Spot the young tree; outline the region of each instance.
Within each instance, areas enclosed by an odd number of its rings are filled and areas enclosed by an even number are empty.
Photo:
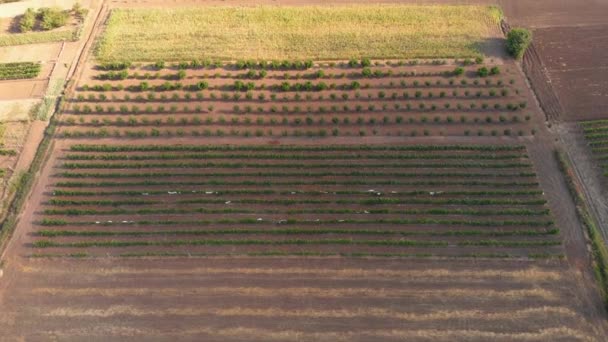
[[[532,40],[532,34],[529,30],[522,28],[514,28],[508,33],[506,46],[509,53],[514,57],[519,60],[522,58],[525,52]]]

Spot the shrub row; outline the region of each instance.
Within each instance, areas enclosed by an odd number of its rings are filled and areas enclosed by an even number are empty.
[[[41,230],[36,232],[36,235],[46,237],[85,236],[89,237],[94,236],[122,236],[187,235],[199,236],[204,235],[324,235],[329,234],[334,235],[338,234],[355,235],[387,235],[410,236],[491,236],[495,237],[514,236],[539,236],[554,235],[558,233],[558,229],[542,230],[523,230],[501,231],[465,230],[454,230],[441,232],[425,231],[400,231],[359,229],[355,230],[349,229],[302,229],[295,228],[291,229],[233,229],[211,230],[177,230],[155,231],[84,231],[62,230]]]
[[[245,154],[239,153],[221,154],[217,153],[195,154],[169,154],[165,153],[159,154],[133,155],[127,154],[67,154],[62,158],[69,160],[171,160],[194,159],[251,159],[292,160],[338,160],[361,159],[387,159],[391,160],[438,159],[443,160],[450,159],[495,160],[505,160],[527,158],[527,154],[505,154],[501,153],[497,154],[493,153],[485,154],[422,154],[418,153],[406,154],[362,154],[358,153],[352,154],[342,154],[330,155],[324,154],[310,155],[284,154],[280,153],[270,154]]]
[[[485,152],[500,151],[525,151],[526,147],[522,145],[476,145],[470,144],[416,145],[389,146],[371,145],[354,145],[334,146],[330,145],[322,146],[304,146],[292,145],[278,146],[256,145],[117,145],[95,144],[74,144],[70,146],[70,151],[85,152],[150,152],[155,151],[159,152],[178,151],[264,151],[315,151],[319,152],[332,151],[340,152],[347,151],[481,151]]]
[[[258,210],[229,208],[225,209],[216,209],[198,208],[190,209],[168,208],[140,209],[135,210],[119,209],[115,209],[102,211],[95,209],[80,209],[71,208],[67,209],[44,209],[44,215],[51,215],[83,216],[94,215],[149,215],[172,214],[191,214],[195,213],[212,214],[288,214],[359,214],[372,215],[387,214],[410,215],[448,215],[471,216],[549,216],[549,209],[539,209],[535,210],[523,208],[519,209],[488,210],[466,209],[460,209],[456,208],[452,209],[439,208],[429,209],[405,209],[401,210],[381,209],[370,209],[365,211],[349,209],[299,209],[283,211],[283,210],[266,209]]]
[[[301,163],[275,163],[271,164],[257,163],[241,163],[237,162],[233,163],[223,162],[216,163],[212,162],[201,163],[193,162],[158,163],[71,163],[66,162],[60,166],[65,169],[137,169],[160,168],[228,168],[233,169],[246,168],[263,169],[267,168],[308,169],[324,169],[329,167],[350,168],[361,168],[361,163],[342,163],[334,165],[329,165],[326,163],[319,164]],[[493,163],[471,162],[453,162],[451,163],[401,163],[365,164],[365,168],[397,168],[401,169],[422,168],[442,169],[449,168],[470,168],[493,169],[528,168],[532,167],[530,163],[516,162]]]

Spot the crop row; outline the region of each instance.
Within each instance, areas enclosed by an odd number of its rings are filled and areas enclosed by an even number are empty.
[[[461,92],[454,90],[450,92],[442,91],[427,91],[417,90],[413,92],[405,91],[400,93],[395,91],[387,93],[384,89],[374,93],[368,90],[364,93],[357,91],[353,93],[345,92],[333,92],[316,95],[296,93],[292,95],[286,94],[278,95],[274,93],[268,95],[264,92],[258,92],[256,96],[251,90],[243,94],[238,92],[222,92],[218,93],[212,92],[205,96],[201,91],[192,96],[189,92],[180,97],[179,93],[173,93],[170,97],[163,93],[159,96],[150,91],[146,96],[140,95],[132,96],[128,94],[119,97],[113,94],[109,96],[103,93],[97,94],[89,93],[87,96],[80,94],[69,102],[138,102],[142,103],[157,102],[174,102],[209,101],[245,101],[258,103],[281,102],[292,101],[296,102],[325,101],[346,101],[359,100],[376,101],[380,100],[419,99],[429,98],[438,99],[473,99],[507,97],[511,94],[507,89],[498,90],[493,88],[486,91],[479,90],[465,90]]]
[[[304,79],[340,79],[347,78],[354,79],[374,77],[374,78],[391,77],[441,77],[460,76],[465,74],[464,68],[458,68],[448,71],[420,72],[413,70],[396,72],[390,69],[382,68],[370,69],[372,68],[366,68],[359,72],[346,72],[342,71],[336,72],[327,71],[320,67],[318,70],[308,73],[269,73],[265,70],[256,71],[252,70],[245,72],[232,74],[232,72],[224,73],[216,72],[212,74],[205,73],[188,76],[186,72],[178,71],[176,74],[144,71],[144,74],[137,71],[130,73],[126,70],[116,71],[110,71],[106,73],[99,73],[93,77],[98,80],[117,81],[130,79],[133,80],[155,80],[159,79],[172,80],[179,80],[187,77],[191,78],[206,79],[238,79],[249,80],[272,79],[288,80],[293,79],[297,80]]]
[[[392,80],[385,83],[380,82],[374,83],[354,81],[349,82],[329,83],[322,81],[314,83],[310,81],[301,82],[262,83],[235,81],[231,84],[211,84],[205,80],[194,83],[171,82],[167,81],[161,83],[144,81],[134,85],[129,85],[105,83],[92,85],[85,84],[79,90],[85,92],[97,92],[101,93],[95,98],[109,98],[104,93],[125,91],[135,93],[149,92],[145,97],[149,100],[154,100],[157,93],[173,91],[186,91],[183,99],[192,98],[191,92],[196,92],[195,97],[202,100],[205,96],[202,91],[234,92],[238,94],[253,94],[253,91],[258,91],[265,95],[264,91],[272,92],[271,97],[279,92],[283,96],[287,96],[287,93],[294,92],[301,97],[304,92],[304,96],[312,98],[311,92],[333,91],[342,90],[346,94],[354,92],[355,96],[360,90],[377,89],[392,90],[401,89],[417,89],[421,92],[425,89],[442,89],[447,96],[446,90],[452,89],[452,93],[464,88],[466,92],[472,92],[466,88],[482,88],[486,89],[494,87],[499,88],[489,90],[506,97],[509,93],[505,82],[501,80],[480,82],[476,80],[469,82],[465,79],[455,82],[452,78],[446,82],[440,80],[423,82],[416,80],[409,82],[402,79],[397,81]],[[212,99],[218,99],[217,93],[211,92],[208,96]],[[76,100],[84,101],[84,95],[80,94],[76,98]],[[140,94],[133,98],[143,101],[144,97]],[[124,94],[123,98],[131,98],[131,94]],[[159,98],[168,97],[164,94],[160,94]],[[119,98],[113,93],[110,98]],[[91,99],[94,94],[89,94],[87,98]],[[514,93],[520,94],[517,88]]]
[[[196,173],[170,172],[124,173],[111,173],[72,172],[64,171],[55,175],[59,177],[80,179],[87,178],[117,179],[120,178],[153,178],[156,180],[150,181],[145,181],[145,184],[152,185],[161,185],[163,181],[157,181],[156,178],[187,177],[203,178],[207,180],[214,177],[227,178],[249,177],[254,178],[268,177],[279,178],[291,177],[304,178],[337,177],[353,177],[367,180],[372,177],[401,178],[410,178],[414,179],[425,178],[462,178],[466,179],[477,178],[485,179],[500,178],[532,178],[536,176],[534,172],[523,172],[499,173],[494,171],[490,173],[468,172],[394,172],[390,171],[380,172],[374,171],[370,172],[360,171],[339,172],[335,171],[313,172],[283,172],[279,171],[263,172],[232,172],[228,173],[208,172],[201,171]],[[385,180],[388,182],[393,182],[393,180]],[[398,181],[399,185],[403,181]]]
[[[74,144],[70,146],[70,151],[87,152],[149,152],[188,151],[192,152],[215,151],[287,151],[289,152],[300,151],[320,152],[331,151],[341,152],[346,151],[430,151],[478,151],[482,152],[503,151],[525,151],[525,146],[521,145],[483,145],[463,144],[441,145],[402,145],[398,146],[384,145],[341,145],[334,146],[330,145],[322,146],[300,146],[296,145],[286,146],[246,145],[116,145],[94,144]]]
[[[377,196],[382,195],[382,191],[364,191],[342,190],[323,191],[319,190],[315,191],[306,191],[294,189],[290,190],[254,189],[232,189],[228,190],[224,189],[204,190],[178,189],[172,189],[171,191],[161,190],[144,190],[98,191],[83,191],[53,190],[52,196],[93,196],[97,197],[106,196],[143,196],[165,195],[169,194],[173,196],[178,195],[188,195],[201,194],[218,196],[225,195],[295,195],[314,196],[337,195],[366,195]],[[458,191],[454,190],[444,191],[417,190],[413,191],[391,191],[390,197],[417,196],[421,195],[438,197],[451,196],[502,196],[540,195],[544,192],[540,190],[510,190]]]
[[[376,246],[424,247],[446,247],[450,244],[446,241],[434,241],[396,240],[369,240],[335,239],[314,240],[310,239],[270,240],[202,240],[188,239],[190,240],[152,241],[102,241],[68,242],[63,243],[46,240],[38,240],[33,243],[33,247],[38,248],[65,247],[81,248],[96,247],[122,247],[145,246],[190,246],[255,245],[353,245]],[[459,246],[477,246],[510,247],[553,246],[557,246],[561,245],[560,241],[516,241],[494,240],[481,240],[477,241],[460,241],[453,244]]]
[[[233,62],[215,61],[207,58],[205,59],[194,59],[190,61],[184,61],[172,64],[167,63],[161,60],[152,64],[144,65],[134,65],[131,61],[111,62],[100,64],[96,68],[100,70],[111,70],[118,71],[136,68],[141,68],[147,70],[151,70],[173,69],[177,70],[214,68],[219,68],[241,70],[245,69],[276,70],[306,70],[314,67],[315,63],[311,60],[261,60],[243,59]],[[378,66],[388,66],[399,67],[403,66],[434,65],[444,65],[448,62],[442,59],[424,60],[419,60],[415,59],[409,60],[388,61],[380,60],[373,61],[368,58],[357,59],[353,58],[346,62],[330,62],[326,65],[330,67],[351,68]],[[465,59],[461,61],[454,62],[465,66],[483,63],[483,58],[479,57],[474,60],[469,59]],[[321,67],[321,62],[316,65]]]
[[[193,69],[193,70],[210,68],[214,69],[218,68],[239,70],[243,70],[247,69],[252,70],[256,69],[263,70],[304,70],[316,67],[324,66],[335,68],[362,68],[374,66],[384,66],[395,67],[429,65],[446,65],[448,60],[444,59],[421,60],[417,59],[403,60],[372,60],[366,57],[360,59],[356,58],[352,58],[347,61],[320,63],[315,63],[311,60],[263,60],[241,59],[234,62],[227,62],[218,60],[214,61],[208,58],[202,59],[196,59],[170,64],[160,60],[148,65],[134,64],[130,61],[112,62],[100,64],[96,68],[100,70],[112,70],[117,71],[138,68],[146,70],[158,70],[169,69],[180,70]],[[466,58],[462,60],[453,60],[454,63],[462,66],[479,65],[484,62],[483,58],[480,56],[474,59]]]
[[[461,219],[405,218],[395,219],[379,218],[371,220],[347,219],[321,220],[298,220],[292,218],[271,223],[282,225],[317,225],[348,224],[367,225],[372,224],[395,225],[446,225],[469,226],[540,226],[544,227],[553,225],[553,221],[509,220],[465,220]],[[172,226],[187,225],[197,226],[220,225],[263,225],[270,224],[265,221],[258,218],[230,219],[206,220],[190,220],[186,221],[168,220],[149,220],[127,221],[69,221],[62,219],[50,218],[45,218],[39,223],[44,226],[65,226],[69,225],[86,226],[98,225],[107,226],[164,226],[168,225]]]
[[[332,166],[325,163],[321,164],[274,163],[272,164],[248,163],[208,162],[204,163],[190,162],[160,163],[67,163],[60,164],[63,169],[139,169],[162,168],[227,168],[231,169],[248,168],[254,168],[258,169],[263,168],[316,169],[324,169]],[[454,162],[450,163],[395,163],[373,164],[363,164],[367,168],[434,168],[442,169],[449,168],[484,168],[488,169],[527,168],[532,166],[528,163],[518,162],[490,163],[474,162],[463,162],[457,163]],[[333,165],[333,167],[346,168],[359,168],[363,165],[359,163],[344,163]]]
[[[293,181],[254,181],[250,180],[233,182],[221,180],[193,181],[162,181],[115,182],[57,182],[53,185],[57,187],[78,188],[105,187],[128,187],[151,186],[194,186],[207,185],[218,186],[222,185],[235,186],[261,186],[268,187],[272,186],[301,185],[338,185],[342,186],[359,185],[386,185],[409,186],[482,186],[496,188],[537,187],[539,182],[499,182],[477,181],[446,181],[442,180],[432,181],[421,181],[423,180],[405,182],[392,180],[345,180],[341,181],[329,180]]]
[[[292,205],[313,204],[319,205],[336,204],[382,205],[409,204],[456,205],[544,205],[547,201],[543,199],[493,199],[487,198],[473,199],[459,198],[449,199],[429,198],[431,199],[401,198],[371,198],[358,200],[350,199],[327,200],[305,199],[292,200],[288,199],[273,199],[269,200],[261,199],[235,199],[231,200],[219,199],[202,199],[180,200],[175,203],[180,204],[250,204],[273,205],[281,205],[288,206]],[[164,204],[164,201],[142,200],[136,200],[132,199],[119,201],[109,200],[74,200],[50,199],[47,205],[60,206],[112,206],[135,205],[153,205]]]
[[[215,153],[195,154],[143,154],[137,155],[112,153],[114,154],[67,154],[62,158],[69,160],[167,160],[194,159],[259,159],[282,160],[338,160],[361,159],[390,159],[394,160],[435,159],[463,159],[486,160],[506,160],[513,159],[528,158],[526,154],[463,154],[459,155],[451,154],[432,154],[422,153],[400,154],[385,154],[381,153],[377,154],[350,154],[346,153],[342,154],[329,154],[305,155],[274,153],[272,154],[244,154],[240,153],[222,154]]]
[[[197,214],[252,214],[256,213],[265,214],[286,214],[290,215],[301,214],[354,214],[377,215],[395,214],[402,215],[430,215],[434,216],[441,215],[468,216],[549,216],[549,209],[543,209],[512,208],[497,210],[487,210],[452,208],[412,209],[391,210],[393,209],[370,209],[366,210],[346,209],[319,209],[321,208],[307,209],[279,210],[273,209],[245,209],[229,208],[219,209],[197,208],[188,209],[180,208],[162,208],[130,210],[124,209],[99,210],[95,209],[81,209],[72,208],[68,209],[45,209],[44,214],[49,215],[85,216],[94,215],[130,215]]]
[[[178,235],[190,235],[194,236],[207,235],[312,235],[338,234],[359,235],[386,235],[409,236],[491,236],[495,237],[518,236],[542,236],[555,235],[559,233],[558,229],[540,230],[521,230],[499,231],[469,230],[457,230],[437,232],[429,231],[400,231],[359,229],[355,230],[349,229],[296,229],[233,229],[211,230],[177,230],[155,231],[84,231],[62,230],[41,230],[36,232],[36,235],[45,237],[94,236],[146,236],[161,235],[165,236]]]
[[[480,104],[472,103],[467,104],[459,103],[453,106],[449,103],[444,103],[441,107],[435,104],[429,105],[421,102],[414,106],[409,103],[403,105],[396,103],[390,107],[386,102],[379,106],[375,104],[370,104],[366,106],[359,104],[352,107],[348,105],[342,106],[335,105],[328,107],[319,105],[303,107],[297,106],[270,106],[269,108],[259,107],[255,107],[248,105],[243,107],[236,105],[229,109],[216,109],[214,105],[207,106],[206,111],[200,105],[193,108],[187,106],[180,108],[176,105],[166,107],[163,105],[153,106],[149,105],[143,108],[136,106],[129,107],[125,105],[117,107],[111,106],[105,107],[98,105],[93,107],[89,105],[73,105],[71,109],[72,114],[153,114],[166,113],[173,114],[205,113],[217,112],[234,114],[255,113],[300,114],[306,113],[310,114],[315,113],[321,114],[332,113],[336,114],[341,113],[384,112],[413,112],[418,113],[443,111],[456,112],[458,111],[475,112],[508,111],[518,111],[526,108],[526,102],[501,104],[501,103],[490,104],[485,102]]]
[[[237,116],[221,116],[214,118],[210,116],[204,120],[197,116],[189,118],[184,116],[177,120],[173,115],[166,118],[139,117],[131,115],[127,118],[118,115],[115,119],[93,117],[88,120],[82,116],[78,116],[78,121],[73,117],[68,117],[60,123],[65,126],[92,126],[96,127],[111,126],[139,127],[144,126],[182,126],[219,125],[242,126],[259,125],[273,126],[328,125],[338,125],[342,126],[367,124],[372,125],[380,124],[387,125],[395,124],[436,123],[459,124],[474,123],[478,124],[507,123],[518,123],[522,121],[519,116],[515,115],[510,118],[504,115],[495,116],[487,115],[484,119],[478,116],[470,117],[462,114],[457,120],[451,115],[443,116],[437,115],[431,118],[425,115],[418,117],[410,116],[405,121],[403,116],[392,117],[385,114],[381,119],[374,116],[367,118],[360,116],[355,119],[348,116],[336,115],[328,118],[323,115],[308,115],[304,117],[297,116],[290,118],[283,116],[279,118],[271,116],[257,116],[254,121],[250,116],[241,117]],[[529,121],[531,116],[526,116],[524,120]]]
[[[163,131],[153,128],[148,131],[144,129],[136,130],[126,130],[122,131],[117,129],[110,131],[106,128],[101,128],[97,130],[65,130],[61,132],[60,136],[64,138],[97,137],[98,138],[113,137],[117,138],[121,137],[132,138],[157,137],[165,136],[168,137],[176,136],[181,137],[188,135],[195,137],[203,136],[208,137],[212,136],[221,137],[227,136],[240,137],[261,137],[265,136],[272,137],[286,136],[315,138],[316,137],[341,136],[356,136],[377,135],[381,132],[375,128],[368,130],[361,128],[355,131],[341,130],[334,128],[329,132],[325,129],[312,130],[310,129],[304,131],[297,129],[291,131],[282,129],[280,133],[276,133],[271,129],[264,130],[262,129],[248,130],[230,129],[228,132],[218,128],[214,131],[210,129],[198,130],[189,130],[189,134],[182,128],[178,128],[174,131],[168,129]],[[525,136],[527,133],[520,129],[515,132],[508,128],[500,132],[495,129],[485,131],[482,129],[477,129],[475,133],[468,129],[464,129],[461,134],[465,136],[475,135],[480,136]],[[401,130],[394,132],[383,132],[387,135],[406,136],[431,136],[431,130],[427,129],[418,130],[414,129],[408,132]],[[440,129],[433,134],[445,135],[444,129]],[[536,135],[536,129],[531,129],[529,135]]]

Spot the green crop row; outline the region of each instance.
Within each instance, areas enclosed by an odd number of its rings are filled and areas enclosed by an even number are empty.
[[[222,173],[207,172],[193,173],[181,173],[177,172],[173,173],[160,172],[142,173],[109,173],[72,172],[65,171],[55,175],[59,177],[76,179],[89,178],[113,179],[124,178],[153,178],[176,177],[192,177],[208,179],[212,177],[232,178],[235,177],[249,177],[253,178],[268,177],[276,178],[281,177],[319,178],[320,177],[355,177],[359,178],[363,177],[367,178],[372,177],[405,178],[463,178],[467,179],[474,178],[490,179],[495,178],[530,178],[536,176],[534,172],[492,173],[469,173],[447,172],[409,173],[381,172],[364,172],[360,171],[342,172],[258,172],[244,173],[240,172]],[[147,181],[151,185],[155,185],[154,181]]]
[[[231,200],[227,202],[239,204],[263,204],[267,205],[271,204],[288,206],[292,205],[311,204],[351,204],[374,205],[403,204],[456,205],[543,205],[547,202],[543,199],[450,199],[419,199],[411,198],[405,199],[383,198],[372,198],[361,200],[353,200],[339,199],[334,201],[326,200],[318,200],[308,199],[292,200],[280,199],[272,200],[250,199],[243,199]],[[222,199],[193,199],[191,200],[181,200],[176,203],[183,204],[218,204],[227,203]]]
[[[6,149],[0,148],[0,155],[3,156],[15,156],[17,154],[15,150],[10,149]]]
[[[317,180],[313,179],[309,181],[238,181],[234,182],[219,180],[195,181],[150,181],[128,182],[59,182],[55,183],[55,187],[75,188],[108,187],[129,187],[152,186],[200,186],[204,185],[221,186],[262,186],[266,187],[277,186],[312,185],[339,185],[343,186],[358,185],[387,185],[410,186],[475,186],[509,188],[522,188],[537,187],[539,182],[498,182],[476,181],[416,181],[404,182],[392,180],[382,180],[378,181],[370,180],[356,180],[352,181],[344,180],[340,181],[334,180]]]
[[[300,239],[278,240],[258,240],[248,239],[246,240],[184,240],[162,241],[95,241],[79,242],[59,243],[47,240],[38,240],[33,243],[33,247],[38,248],[67,247],[81,248],[98,247],[123,247],[146,246],[209,246],[238,245],[354,245],[377,246],[418,247],[446,247],[450,244],[445,241],[426,241],[404,240],[367,240],[361,241],[346,239],[306,240]],[[481,241],[465,241],[456,243],[460,246],[524,247],[549,246],[557,246],[562,243],[558,241],[510,241],[485,240]]]
[[[363,167],[380,169],[385,168],[427,168],[431,169],[466,168],[497,169],[526,168],[530,168],[532,164],[519,162],[499,163],[464,162],[458,163],[409,163],[401,164],[397,163],[383,164],[342,163],[333,165],[327,164],[317,164],[275,163],[271,164],[265,163],[218,163],[208,162],[204,163],[188,162],[179,162],[177,163],[63,163],[60,168],[69,169],[143,169],[166,168],[218,168],[239,169],[243,168],[266,169],[326,169],[331,167],[338,168],[359,168]]]
[[[440,232],[426,231],[403,231],[356,229],[358,230],[346,229],[295,229],[238,229],[216,230],[177,230],[155,231],[94,231],[52,230],[39,230],[35,235],[46,237],[87,236],[143,236],[166,235],[265,235],[315,235],[336,234],[359,235],[387,235],[410,236],[492,236],[496,237],[515,236],[538,236],[555,235],[559,233],[558,229],[542,230],[543,231],[531,230],[497,231],[475,230],[456,230]]]
[[[459,191],[455,190],[437,191],[421,190],[392,192],[385,194],[380,191],[355,191],[345,190],[323,191],[278,190],[245,189],[225,190],[201,190],[173,189],[169,191],[165,190],[147,190],[100,191],[78,191],[56,190],[52,192],[52,196],[92,196],[96,197],[111,196],[120,196],[135,197],[161,195],[181,195],[204,194],[216,196],[229,195],[290,195],[313,196],[324,196],[345,195],[352,196],[361,195],[372,196],[385,195],[391,197],[430,196],[436,197],[463,196],[536,196],[544,194],[541,190],[507,190]]]
[[[328,205],[333,203],[341,205],[346,204],[377,205],[400,204],[414,204],[445,205],[543,205],[547,202],[543,199],[438,199],[411,199],[372,198],[363,200],[338,200],[334,201],[326,200],[314,200],[310,199],[292,200],[279,199],[275,200],[247,199],[240,199],[227,201],[223,199],[204,199],[182,200],[176,203],[181,204],[248,204],[281,205],[286,206],[308,204],[324,204]],[[57,206],[84,206],[88,205],[105,206],[144,205],[162,204],[164,202],[158,201],[135,200],[133,199],[120,201],[104,200],[74,200],[50,199],[47,204]]]
[[[70,146],[70,151],[87,152],[143,152],[194,151],[198,152],[207,151],[299,151],[318,151],[322,152],[331,151],[433,151],[480,151],[484,152],[499,151],[525,151],[525,146],[521,145],[417,145],[395,146],[364,145],[324,146],[300,146],[296,145],[280,146],[254,145],[144,145],[105,145],[83,144],[75,144]]]
[[[552,225],[553,221],[508,220],[488,220],[484,221],[474,220],[450,219],[417,218],[405,219],[393,219],[379,218],[374,220],[341,219],[323,220],[306,220],[288,219],[271,223],[273,224],[277,223],[281,225],[319,225],[342,224],[356,224],[361,225],[378,224],[401,225],[440,225],[485,226],[525,226],[546,227]],[[80,226],[93,225],[109,226],[144,225],[168,225],[172,226],[183,225],[203,226],[212,225],[238,225],[261,224],[270,224],[265,221],[254,218],[183,221],[169,220],[162,221],[158,220],[118,221],[69,221],[57,218],[43,218],[40,224],[43,226],[57,226],[76,225]]]
[[[447,247],[448,243],[444,241],[425,241],[403,240],[369,240],[359,241],[348,239],[305,240],[301,239],[279,240],[254,240],[248,239],[246,240],[184,240],[162,241],[92,241],[82,242],[60,243],[47,240],[38,240],[33,243],[33,247],[38,248],[65,247],[85,248],[92,247],[122,247],[145,246],[203,246],[242,245],[355,245],[378,246],[425,247]]]
[[[286,214],[290,215],[301,214],[359,214],[372,215],[387,214],[410,215],[450,215],[473,216],[549,216],[549,209],[527,209],[523,208],[519,209],[484,210],[451,208],[447,209],[442,208],[426,209],[404,209],[400,210],[382,209],[369,209],[364,211],[351,209],[302,209],[288,210],[262,209],[257,210],[228,208],[222,209],[215,209],[199,208],[189,209],[167,208],[143,209],[134,210],[120,209],[115,209],[103,211],[95,209],[80,209],[71,208],[67,209],[44,209],[44,215],[51,215],[83,216],[90,215],[150,215],[173,214],[191,214],[195,213],[214,214]]]
[[[213,159],[228,159],[253,160],[257,159],[284,160],[338,160],[361,159],[381,159],[408,160],[423,159],[427,160],[434,159],[444,160],[455,159],[494,160],[527,159],[527,154],[429,154],[345,154],[330,154],[304,155],[277,153],[273,154],[217,154],[213,153],[209,154],[168,154],[165,153],[161,154],[130,155],[112,154],[67,154],[63,159],[72,160],[133,160],[137,161],[154,160]]]

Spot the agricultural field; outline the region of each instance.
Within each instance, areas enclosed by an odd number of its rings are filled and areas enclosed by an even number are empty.
[[[139,3],[109,2],[100,10],[73,77],[55,81],[53,101],[44,101],[36,113],[49,112],[60,101],[20,188],[25,189],[12,204],[0,240],[13,233],[0,263],[0,339],[43,340],[361,341],[604,341],[606,334],[607,263],[598,263],[598,237],[587,246],[589,215],[568,167],[519,66],[504,51],[500,9],[486,6],[352,5],[330,6],[184,7],[191,2],[168,5],[152,1]]]
[[[173,64],[162,62],[135,66],[124,63],[112,65],[94,65],[80,82],[74,95],[69,99],[61,117],[59,135],[65,137],[118,137],[191,136],[291,137],[362,136],[534,136],[539,124],[533,108],[529,108],[530,95],[522,79],[511,64],[493,64],[470,60],[421,60],[402,61],[370,60],[366,59],[321,63],[309,61],[289,62],[244,61],[228,64],[206,60],[197,60]]]
[[[177,61],[206,58],[225,60],[234,60],[246,57],[259,60],[312,58],[316,60],[342,60],[357,56],[365,56],[382,59],[407,58],[470,57],[480,56],[483,51],[492,51],[500,32],[499,21],[502,15],[497,7],[486,6],[345,5],[334,7],[317,6],[295,7],[283,6],[186,8],[166,9],[114,9],[109,17],[105,33],[96,52],[99,61],[136,60],[145,61],[168,60]],[[162,39],[163,44],[148,44]]]
[[[246,254],[359,255],[416,256],[559,257],[561,252],[559,236],[539,187],[535,173],[522,146],[294,146],[272,147],[263,146],[151,145],[73,145],[55,161],[48,199],[42,201],[43,215],[37,223],[32,253],[72,255],[145,255]]]

